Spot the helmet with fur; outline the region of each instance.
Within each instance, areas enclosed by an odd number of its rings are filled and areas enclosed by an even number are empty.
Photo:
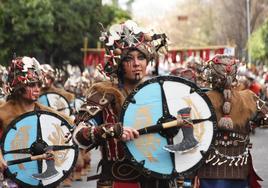
[[[216,54],[212,59],[207,62],[209,69],[209,80],[212,84],[213,89],[221,90],[225,89],[230,88],[232,84],[236,79],[237,72],[238,66],[238,62],[240,62],[233,57],[234,56],[222,54]]]
[[[7,87],[7,91],[10,95],[11,94],[17,90],[24,87],[28,84],[35,82],[42,82],[43,79],[39,62],[34,58],[33,58],[25,56],[23,57],[18,57],[12,60],[10,67],[8,69]]]

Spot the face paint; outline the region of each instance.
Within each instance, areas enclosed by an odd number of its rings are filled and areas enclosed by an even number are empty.
[[[132,50],[123,61],[124,77],[127,80],[125,81],[134,82],[139,82],[145,76],[146,72],[147,62],[146,58],[144,54],[137,50]]]
[[[141,80],[141,76],[140,73],[136,73],[135,76],[135,80],[137,81]]]
[[[28,84],[25,88],[25,91],[23,95],[21,96],[25,99],[29,101],[35,101],[39,98],[40,94],[40,92],[41,84],[37,82],[36,83],[32,83]]]

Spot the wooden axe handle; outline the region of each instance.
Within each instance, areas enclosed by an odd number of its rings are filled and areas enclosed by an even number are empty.
[[[27,162],[33,161],[36,160],[40,160],[47,159],[49,156],[49,154],[45,153],[43,154],[37,155],[25,158],[12,160],[11,161],[7,161],[7,164],[8,166],[22,163]]]
[[[158,132],[163,129],[169,128],[177,126],[181,126],[179,125],[177,125],[177,120],[172,120],[172,121],[160,124],[158,124],[142,128],[138,130],[139,134],[141,135],[145,134]]]
[[[177,120],[174,120],[160,124],[153,125],[139,129],[138,131],[140,135],[151,133],[159,132],[161,130],[174,127],[177,126],[181,126],[185,123],[191,123],[189,124],[194,123],[192,124],[200,123],[204,121],[212,119],[211,118],[210,116],[209,118],[201,119],[193,119],[192,122],[188,122],[187,120],[182,120],[181,123],[178,124]]]
[[[178,125],[178,124],[177,120],[174,120],[169,122],[163,123],[162,124],[163,129],[174,127],[176,126],[180,126],[182,125]]]

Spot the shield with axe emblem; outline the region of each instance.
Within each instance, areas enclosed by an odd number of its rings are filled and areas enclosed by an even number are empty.
[[[126,148],[130,158],[137,167],[146,175],[164,179],[184,175],[188,175],[194,171],[201,165],[205,155],[207,154],[214,137],[214,131],[216,128],[216,116],[210,100],[203,91],[193,83],[180,77],[168,76],[159,76],[146,81],[137,87],[127,98],[124,104],[121,116],[121,120],[124,126],[132,127],[138,130],[140,134],[140,138],[126,142]]]
[[[78,147],[71,142],[73,141],[66,142],[65,135],[71,132],[72,126],[64,119],[60,116],[54,113],[45,111],[35,111],[33,112],[25,113],[11,122],[3,136],[1,148],[4,158],[8,166],[7,171],[7,176],[23,187],[52,187],[56,186],[64,179],[68,176],[77,160],[78,154]]]

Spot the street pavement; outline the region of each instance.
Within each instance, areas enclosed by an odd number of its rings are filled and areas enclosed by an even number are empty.
[[[255,135],[251,135],[251,142],[253,143],[253,147],[251,151],[253,159],[253,162],[255,169],[260,177],[264,180],[261,184],[263,188],[268,188],[268,136],[268,128],[257,128],[256,131]],[[89,173],[89,177],[90,175],[94,175],[98,172],[96,172],[96,167],[100,158],[100,154],[97,150],[93,150],[91,153],[92,157],[91,170]],[[85,177],[84,176],[84,180],[80,182],[73,182],[73,188],[96,188],[96,181],[91,181],[87,182]]]
[[[264,188],[268,188],[268,128],[257,128],[256,131],[255,135],[252,135],[251,137],[251,141],[253,144],[252,152],[253,162],[254,167],[257,173],[263,180],[263,182],[261,182],[262,187]]]

